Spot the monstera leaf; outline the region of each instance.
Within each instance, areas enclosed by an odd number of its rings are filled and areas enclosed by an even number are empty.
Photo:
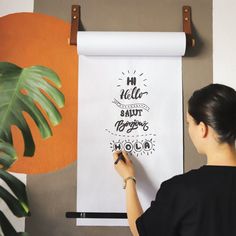
[[[2,232],[7,236],[7,235],[12,236],[29,236],[29,234],[25,232],[23,232],[17,233],[17,232],[13,227],[12,225],[2,212],[1,210],[0,212],[0,219]]]
[[[53,126],[59,124],[61,120],[61,116],[57,108],[60,108],[64,106],[64,95],[56,88],[61,86],[60,80],[56,73],[50,69],[42,66],[33,66],[26,68],[21,68],[17,65],[6,62],[0,62],[0,177],[8,186],[11,190],[11,193],[5,188],[0,185],[0,197],[7,205],[12,212],[14,214],[19,217],[24,217],[30,215],[26,190],[25,185],[13,175],[6,171],[16,160],[17,156],[13,144],[13,140],[11,130],[11,126],[16,126],[21,130],[25,145],[24,154],[26,156],[33,156],[35,149],[34,141],[29,127],[23,113],[25,112],[29,114],[36,124],[41,134],[42,138],[47,138],[51,136],[52,132],[45,115]],[[25,232],[17,232],[6,217],[2,211],[0,211],[0,227],[4,235],[11,236],[19,235],[24,236],[29,235]]]
[[[1,166],[0,173],[0,177],[8,186],[11,190],[12,194],[4,187],[0,186],[0,197],[7,205],[14,215],[21,217],[30,216],[29,206],[28,208],[28,202],[25,185],[18,179],[14,176],[6,171],[5,170],[9,168],[14,162],[16,159],[16,153],[14,149],[11,145],[7,143],[0,139],[0,162]],[[2,211],[0,211],[0,225],[2,232],[6,235],[13,235],[11,236],[18,235],[28,235],[24,232],[17,233],[13,226],[11,224]]]
[[[2,198],[14,214],[19,217],[27,216],[29,215],[28,200],[27,198],[25,186],[21,181],[11,174],[5,171],[0,169],[0,178],[5,181],[5,182],[14,194],[15,195],[13,195],[6,190],[6,189],[1,186],[0,187],[0,198]]]
[[[0,135],[0,139],[13,144],[11,130],[11,126],[14,125],[18,127],[21,131],[24,139],[25,147],[24,156],[33,156],[35,149],[34,141],[29,127],[23,115],[23,112],[27,112],[35,122],[41,134],[42,138],[49,138],[52,134],[51,129],[42,111],[45,111],[52,125],[57,125],[61,120],[61,116],[55,104],[60,108],[64,106],[64,96],[55,86],[60,87],[61,85],[60,80],[56,73],[50,69],[42,66],[33,66],[26,68],[21,68],[14,64],[6,62],[0,62]]]
[[[15,162],[17,158],[17,155],[15,150],[12,145],[0,139],[0,168],[5,170],[9,168]]]

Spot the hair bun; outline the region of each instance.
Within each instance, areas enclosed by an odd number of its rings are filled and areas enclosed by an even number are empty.
[[[194,119],[197,124],[202,122],[208,125],[213,128],[218,135],[218,139],[220,143],[226,142],[227,143],[234,143],[236,139],[236,91],[232,88],[225,85],[217,84],[211,84],[201,89],[196,91],[195,91],[191,97],[188,102],[188,112]]]
[[[234,111],[232,116],[233,118],[233,122],[232,122],[234,126],[235,140],[236,138],[236,105],[235,103]]]

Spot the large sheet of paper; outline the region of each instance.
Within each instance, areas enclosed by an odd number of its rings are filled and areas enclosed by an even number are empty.
[[[119,213],[126,212],[125,197],[125,192],[122,188],[123,181],[114,170],[112,152],[116,150],[123,149],[129,152],[136,169],[137,187],[140,200],[144,210],[150,206],[150,202],[154,199],[161,182],[177,174],[183,173],[183,158],[182,93],[182,68],[181,57],[185,50],[185,36],[180,33],[165,33],[83,32],[79,32],[78,37],[79,67],[79,105],[78,128],[78,165],[77,188],[77,211],[83,213],[93,212],[102,213]],[[77,225],[120,225],[128,225],[127,219],[97,218],[77,218]],[[87,214],[81,214],[82,217]]]

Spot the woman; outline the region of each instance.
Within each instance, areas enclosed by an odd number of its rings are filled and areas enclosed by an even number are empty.
[[[176,176],[162,183],[154,201],[152,201],[150,208],[143,213],[136,190],[135,172],[131,161],[127,153],[123,152],[126,161],[121,161],[115,162],[115,168],[117,171],[126,182],[126,198],[128,219],[132,235],[150,236],[236,236],[236,151],[235,147],[236,131],[236,91],[229,87],[218,84],[212,84],[199,90],[194,92],[188,103],[187,121],[189,134],[192,141],[198,152],[207,156],[207,164],[198,169],[190,171],[184,174]],[[114,154],[114,160],[117,160],[119,151]]]

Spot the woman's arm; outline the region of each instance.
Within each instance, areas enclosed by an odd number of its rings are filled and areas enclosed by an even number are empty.
[[[138,236],[139,235],[136,227],[136,221],[137,219],[143,212],[138,196],[136,189],[136,184],[134,180],[132,179],[128,179],[126,185],[125,192],[126,190],[126,204],[128,219],[129,224],[130,228],[131,231],[134,236]],[[116,164],[115,165],[115,169],[124,180],[129,177],[135,177],[135,174],[134,167],[131,160],[129,158],[127,153],[123,151],[122,153],[125,159],[125,161],[121,160]],[[114,160],[115,161],[116,161],[120,152],[116,152],[113,154]]]
[[[127,182],[126,189],[126,204],[128,219],[129,224],[131,232],[132,232],[133,236],[137,236],[139,235],[137,230],[136,223],[137,218],[143,213],[143,211],[137,194],[135,182],[131,179],[130,178]]]

